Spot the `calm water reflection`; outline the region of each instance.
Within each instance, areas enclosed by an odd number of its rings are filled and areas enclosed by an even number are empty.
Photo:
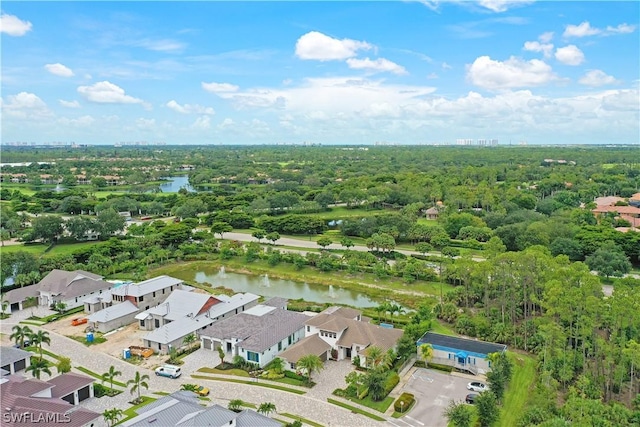
[[[365,295],[338,287],[304,283],[272,278],[267,275],[256,276],[225,272],[224,267],[217,269],[213,268],[192,272],[187,272],[183,275],[176,275],[183,279],[195,281],[199,283],[209,283],[214,287],[223,286],[238,292],[249,292],[267,297],[279,296],[293,300],[301,298],[308,302],[346,304],[360,308],[377,306],[378,304]]]
[[[174,177],[164,177],[161,179],[168,180],[160,185],[160,189],[161,189],[163,193],[177,193],[181,188],[185,188],[188,192],[194,192],[195,190],[190,185],[188,180],[188,176],[176,176]]]

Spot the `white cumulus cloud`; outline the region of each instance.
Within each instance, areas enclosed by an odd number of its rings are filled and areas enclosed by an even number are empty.
[[[522,6],[533,3],[533,0],[480,0],[479,4],[485,8],[495,12],[504,12],[508,10],[513,7]]]
[[[537,38],[543,43],[548,43],[552,40],[554,36],[554,32],[546,32],[542,34]]]
[[[588,21],[584,21],[578,25],[567,25],[563,34],[564,37],[583,37],[587,36],[600,34],[601,30],[597,28],[592,27]]]
[[[125,94],[125,90],[114,84],[108,81],[102,81],[89,86],[78,86],[77,91],[89,101],[97,103],[128,104],[143,104],[144,102],[140,99]]]
[[[52,115],[45,102],[35,94],[26,92],[21,92],[16,95],[9,95],[6,100],[2,99],[2,108],[3,114],[20,119],[48,117]]]
[[[73,101],[59,100],[60,105],[67,108],[71,108],[75,109],[80,108],[80,105],[78,101],[76,100]]]
[[[24,21],[20,19],[16,16],[3,13],[0,16],[0,33],[4,33],[16,37],[23,36],[32,29],[32,24],[28,21]]]
[[[206,130],[210,129],[211,125],[211,118],[208,116],[202,116],[197,118],[191,126],[194,129],[202,130]]]
[[[45,69],[52,74],[63,77],[70,77],[74,76],[74,74],[72,70],[64,65],[59,63],[54,63],[56,64],[47,64],[45,65]]]
[[[209,83],[202,82],[202,87],[205,91],[213,93],[223,93],[236,92],[239,88],[239,86],[228,83],[217,83],[213,82]]]
[[[195,114],[214,115],[215,113],[214,109],[210,107],[206,107],[195,104],[187,104],[181,105],[174,100],[171,100],[165,105],[169,108],[179,113],[186,114]]]
[[[361,69],[374,72],[390,72],[396,74],[407,74],[406,69],[402,66],[386,59],[380,58],[373,60],[366,58],[362,59],[350,58],[346,61],[350,69]]]
[[[537,41],[527,41],[524,45],[524,50],[529,51],[538,52],[542,52],[545,57],[550,57],[553,51],[554,45],[550,43],[541,43]]]
[[[477,86],[492,90],[497,90],[513,88],[538,86],[546,84],[557,79],[550,66],[543,61],[535,59],[528,61],[523,60],[515,57],[511,57],[504,62],[491,59],[489,56],[482,56],[477,58],[471,65],[467,67],[467,77],[470,82]]]
[[[295,53],[298,58],[305,60],[317,60],[321,61],[338,60],[344,60],[355,56],[359,50],[370,50],[373,46],[367,42],[348,39],[337,39],[316,31],[312,31],[301,36],[296,43]]]
[[[595,87],[615,84],[619,83],[615,77],[608,75],[604,72],[600,70],[589,70],[583,77],[579,79],[579,83],[588,86]]]
[[[614,26],[608,26],[604,29],[592,27],[588,21],[584,21],[578,25],[567,25],[563,34],[564,37],[583,37],[596,35],[609,36],[619,34],[627,34],[632,33],[636,30],[637,26],[624,23]]]
[[[573,45],[569,45],[564,47],[557,49],[555,53],[555,58],[564,64],[574,66],[581,65],[579,64],[583,63],[585,58],[583,53],[577,46]]]

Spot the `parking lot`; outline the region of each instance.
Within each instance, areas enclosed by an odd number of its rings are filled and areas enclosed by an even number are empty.
[[[442,372],[423,368],[417,368],[404,388],[403,392],[413,393],[416,399],[416,404],[409,414],[399,419],[390,419],[390,423],[399,427],[405,427],[409,425],[415,427],[447,427],[447,421],[443,414],[444,411],[451,400],[458,402],[463,401],[469,392],[466,387],[471,379]]]

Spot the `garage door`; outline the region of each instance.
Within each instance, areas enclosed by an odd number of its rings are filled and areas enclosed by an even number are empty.
[[[63,397],[62,396],[62,400],[64,400],[71,404],[74,404],[74,394],[72,393],[70,394]]]
[[[212,341],[207,339],[203,339],[203,345],[204,349],[209,349],[209,351],[212,347]]]
[[[327,352],[324,352],[324,353],[320,355],[320,357],[321,361],[326,362],[327,360]]]
[[[14,363],[15,372],[17,372],[26,368],[26,359],[24,359]]]
[[[6,365],[0,367],[0,368],[8,372],[12,372],[10,370],[10,365],[8,364]]]
[[[78,402],[81,402],[89,398],[90,396],[90,388],[89,384],[78,391]]]
[[[10,307],[11,308],[11,312],[18,311],[19,309],[19,303],[12,303]]]

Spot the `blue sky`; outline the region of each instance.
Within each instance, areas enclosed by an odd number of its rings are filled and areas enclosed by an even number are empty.
[[[95,144],[142,141],[176,144],[247,144],[312,142],[326,144],[370,144],[381,141],[404,144],[455,143],[457,139],[497,139],[503,144],[639,143],[640,139],[639,92],[640,71],[639,2],[518,1],[484,0],[480,1],[294,2],[3,2],[1,6],[2,142],[71,142]]]

